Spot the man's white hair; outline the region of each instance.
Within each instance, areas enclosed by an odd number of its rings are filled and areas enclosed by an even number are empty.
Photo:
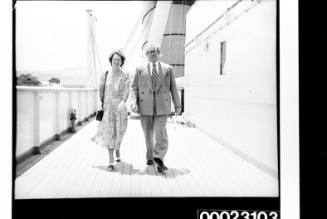
[[[148,43],[146,47],[145,53],[146,53],[152,48],[158,49],[156,50],[160,52],[161,52],[160,49],[160,47],[158,43]]]

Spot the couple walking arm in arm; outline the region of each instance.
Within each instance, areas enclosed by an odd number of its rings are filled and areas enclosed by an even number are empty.
[[[166,127],[168,117],[171,113],[171,99],[173,100],[175,111],[178,115],[181,111],[181,105],[178,93],[174,74],[171,66],[160,61],[160,47],[155,44],[149,44],[146,50],[146,54],[148,61],[146,65],[137,67],[132,81],[130,94],[131,100],[131,110],[136,113],[140,114],[141,126],[145,137],[146,153],[146,164],[149,165],[156,163],[159,173],[168,169],[164,163],[164,159],[168,149],[168,139]],[[102,139],[107,139],[101,144],[108,148],[109,156],[109,169],[113,170],[113,151],[116,151],[117,162],[120,160],[119,148],[127,127],[127,117],[126,100],[129,94],[129,88],[130,84],[128,75],[121,71],[121,66],[124,64],[125,58],[122,53],[116,52],[109,60],[112,66],[111,74],[108,74],[108,78],[106,82],[100,84],[99,92],[100,98],[104,95],[104,116],[98,127],[98,133],[101,133]],[[101,89],[102,84],[106,88],[104,94]]]

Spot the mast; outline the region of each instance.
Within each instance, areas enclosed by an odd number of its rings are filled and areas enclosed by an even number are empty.
[[[95,16],[93,15],[93,11],[92,9],[88,9],[87,11],[86,9],[87,15],[87,35],[86,58],[87,62],[86,71],[86,78],[85,85],[92,88],[97,87],[98,75],[98,71],[100,71],[100,67],[102,67],[98,65],[102,64],[99,61],[98,53],[95,36],[95,23],[97,20]]]

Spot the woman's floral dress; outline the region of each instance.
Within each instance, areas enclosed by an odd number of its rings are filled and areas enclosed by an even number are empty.
[[[111,149],[119,150],[122,140],[127,128],[128,116],[126,105],[119,111],[118,106],[122,101],[126,100],[129,94],[130,82],[128,74],[121,72],[123,73],[114,74],[109,70],[107,77],[105,88],[104,99],[104,103],[103,107],[104,111],[103,117],[98,126],[97,133],[93,140],[98,144],[104,147]],[[104,84],[105,77],[101,77],[100,83]]]

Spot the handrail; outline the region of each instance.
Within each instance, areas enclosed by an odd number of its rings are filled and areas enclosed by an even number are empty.
[[[221,19],[232,9],[241,2],[244,0],[239,0],[232,5],[233,6],[226,8],[228,9],[217,18],[209,25],[198,34],[191,40],[186,43],[185,48],[193,42],[209,29],[211,27]]]
[[[25,86],[16,86],[17,91],[29,91],[27,90],[34,91],[89,91],[96,90],[99,88],[75,88],[57,87],[43,87]]]

